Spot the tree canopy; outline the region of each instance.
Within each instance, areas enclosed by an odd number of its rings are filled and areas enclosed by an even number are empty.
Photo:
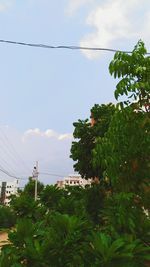
[[[97,137],[103,137],[104,135],[107,131],[113,115],[115,111],[115,106],[111,103],[107,105],[102,104],[102,105],[95,104],[92,108],[91,111],[91,118],[94,122],[92,126],[89,120],[90,119],[82,120],[78,120],[78,122],[73,123],[74,127],[75,127],[73,135],[76,140],[77,138],[77,141],[73,141],[72,143],[71,152],[71,156],[70,156],[75,162],[74,167],[75,171],[79,172],[82,177],[87,178],[92,178],[97,177],[102,178],[103,174],[103,170],[102,166],[98,166],[98,168],[93,168],[92,159],[92,150],[94,149]]]

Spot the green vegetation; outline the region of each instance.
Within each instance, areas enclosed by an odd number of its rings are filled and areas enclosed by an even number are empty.
[[[128,97],[115,107],[111,104],[105,105],[95,105],[91,110],[95,123],[92,128],[88,120],[79,121],[74,124],[75,128],[74,135],[78,140],[73,142],[71,150],[71,157],[76,161],[75,168],[85,178],[99,176],[100,183],[82,188],[77,186],[60,189],[54,186],[41,187],[38,201],[34,201],[32,186],[30,181],[26,188],[18,197],[14,197],[11,202],[11,208],[16,215],[17,219],[15,230],[9,234],[10,244],[3,247],[0,259],[0,267],[31,267],[114,267],[139,267],[150,266],[150,212],[149,208],[150,192],[149,188],[150,172],[150,88],[149,72],[150,66],[150,57],[146,56],[146,50],[143,43],[139,41],[131,55],[119,52],[116,53],[110,65],[110,73],[120,79],[115,92],[116,100],[120,95]]]
[[[9,228],[15,225],[16,221],[16,217],[14,213],[11,208],[3,206],[0,206],[0,230],[2,230],[8,228]]]
[[[75,171],[79,172],[82,177],[87,178],[91,178],[98,177],[100,180],[103,176],[103,172],[104,170],[102,166],[97,167],[99,168],[95,168],[93,167],[92,158],[92,152],[95,147],[96,143],[96,138],[100,137],[104,137],[104,135],[107,131],[113,115],[115,111],[115,107],[113,104],[103,105],[105,104],[99,105],[96,104],[92,107],[91,112],[91,118],[94,122],[93,127],[91,127],[91,124],[88,119],[82,120],[78,120],[78,122],[73,123],[74,127],[75,127],[73,135],[76,140],[77,138],[77,141],[73,141],[71,149],[71,156],[70,156],[75,162],[74,167]]]

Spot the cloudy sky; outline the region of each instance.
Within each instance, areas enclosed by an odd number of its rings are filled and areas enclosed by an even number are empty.
[[[40,172],[46,172],[63,176],[73,172],[72,167],[73,163],[69,158],[73,129],[72,122],[89,117],[91,107],[96,103],[115,102],[113,94],[116,82],[109,76],[108,65],[114,54],[99,52],[87,52],[64,50],[51,50],[17,46],[0,43],[0,90],[1,94],[0,103],[0,168],[4,169],[17,176],[28,177],[31,173],[35,161],[39,160]],[[148,49],[150,48],[149,40],[150,30],[150,0],[132,0],[128,1],[120,0],[18,0],[0,0],[0,39],[54,45],[75,45],[94,46],[127,50],[132,50],[139,39],[143,39]],[[40,180],[46,183],[54,183],[59,177],[53,175],[47,176],[40,174]],[[2,172],[0,179],[4,179]]]

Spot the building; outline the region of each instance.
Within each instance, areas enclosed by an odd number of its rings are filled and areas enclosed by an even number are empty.
[[[12,195],[16,195],[18,191],[18,181],[16,178],[15,180],[10,182],[11,181],[5,181],[0,183],[0,200],[1,204],[8,205],[9,205],[10,201],[10,196]]]
[[[91,183],[91,179],[87,179],[89,180],[81,178],[81,176],[79,175],[69,175],[68,177],[64,177],[64,179],[59,181],[57,181],[57,186],[60,188],[65,188],[65,186],[80,186],[85,187],[86,185],[90,185]]]

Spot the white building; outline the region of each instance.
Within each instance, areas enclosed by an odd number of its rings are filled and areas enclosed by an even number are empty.
[[[79,175],[69,175],[68,177],[64,177],[64,179],[59,181],[57,181],[57,186],[60,188],[64,188],[66,186],[80,186],[85,187],[86,185],[90,185],[91,183],[91,179],[87,179],[89,180],[81,178],[81,176]]]
[[[0,197],[1,203],[5,205],[9,205],[10,201],[10,196],[12,195],[16,195],[18,191],[18,181],[16,178],[15,180],[10,182],[11,181],[0,182]]]

